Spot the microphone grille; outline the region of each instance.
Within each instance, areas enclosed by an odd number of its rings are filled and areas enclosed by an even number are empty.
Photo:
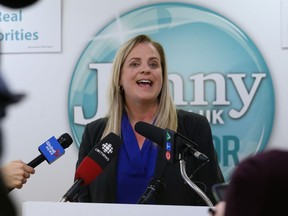
[[[73,140],[71,136],[67,133],[65,133],[61,135],[58,139],[58,141],[64,149],[65,149],[70,146],[73,142]]]

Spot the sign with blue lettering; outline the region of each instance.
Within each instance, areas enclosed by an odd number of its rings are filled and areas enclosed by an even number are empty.
[[[246,157],[254,154],[265,149],[270,137],[274,121],[275,103],[274,88],[270,71],[262,54],[253,40],[238,26],[231,20],[211,9],[192,4],[177,2],[163,2],[149,4],[134,8],[129,11],[118,16],[106,24],[102,24],[103,28],[98,31],[80,55],[76,63],[70,85],[68,102],[70,125],[76,142],[80,147],[81,139],[86,124],[105,115],[107,110],[105,106],[108,102],[106,98],[107,86],[109,82],[114,55],[122,43],[137,34],[146,34],[156,41],[161,43],[166,53],[169,85],[172,97],[177,108],[201,114],[206,117],[211,126],[213,143],[217,152],[219,164],[226,180],[230,178],[235,166]],[[173,158],[172,151],[167,151],[166,158]]]
[[[38,149],[45,158],[48,163],[50,164],[60,157],[65,153],[65,151],[61,145],[58,141],[53,135],[51,138],[38,147]]]
[[[52,1],[39,1],[31,7],[14,9],[12,10],[0,4],[0,22],[1,30],[0,34],[1,48],[1,53],[38,53],[61,52],[61,4],[61,0],[54,0]],[[41,19],[41,23],[37,21]]]

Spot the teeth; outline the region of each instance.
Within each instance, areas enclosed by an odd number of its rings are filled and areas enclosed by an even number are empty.
[[[149,84],[153,83],[149,80],[140,80],[138,81],[136,82],[138,83],[142,83]]]

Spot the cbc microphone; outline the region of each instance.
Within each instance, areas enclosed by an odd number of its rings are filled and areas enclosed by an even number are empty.
[[[119,136],[111,132],[100,141],[96,145],[83,160],[78,167],[75,173],[75,179],[74,183],[66,193],[58,202],[63,202],[72,201],[79,190],[81,185],[87,185],[91,183],[96,177],[102,173],[102,172],[118,152],[123,141]]]
[[[207,156],[193,148],[192,146],[197,146],[197,144],[179,133],[176,132],[167,128],[165,129],[160,128],[151,124],[144,122],[140,121],[135,124],[135,131],[147,138],[153,142],[154,142],[162,147],[165,147],[166,151],[166,160],[172,163],[174,162],[174,160],[178,159],[179,152],[184,151],[188,153],[198,159],[206,162],[209,160]]]

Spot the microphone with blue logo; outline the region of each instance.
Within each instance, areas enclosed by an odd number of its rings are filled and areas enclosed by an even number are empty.
[[[38,149],[41,154],[30,162],[29,161],[28,165],[34,168],[44,161],[46,160],[50,165],[52,163],[59,158],[65,153],[65,149],[69,147],[73,142],[72,138],[71,137],[68,133],[65,133],[62,135],[57,139],[53,136],[38,147]]]
[[[57,139],[53,136],[38,147],[38,149],[41,154],[37,157],[28,163],[27,165],[32,167],[34,168],[44,161],[46,160],[50,165],[52,163],[59,158],[65,153],[65,149],[69,147],[73,142],[73,140],[69,134],[68,133],[64,133]],[[10,189],[6,192],[11,192],[14,188]]]

